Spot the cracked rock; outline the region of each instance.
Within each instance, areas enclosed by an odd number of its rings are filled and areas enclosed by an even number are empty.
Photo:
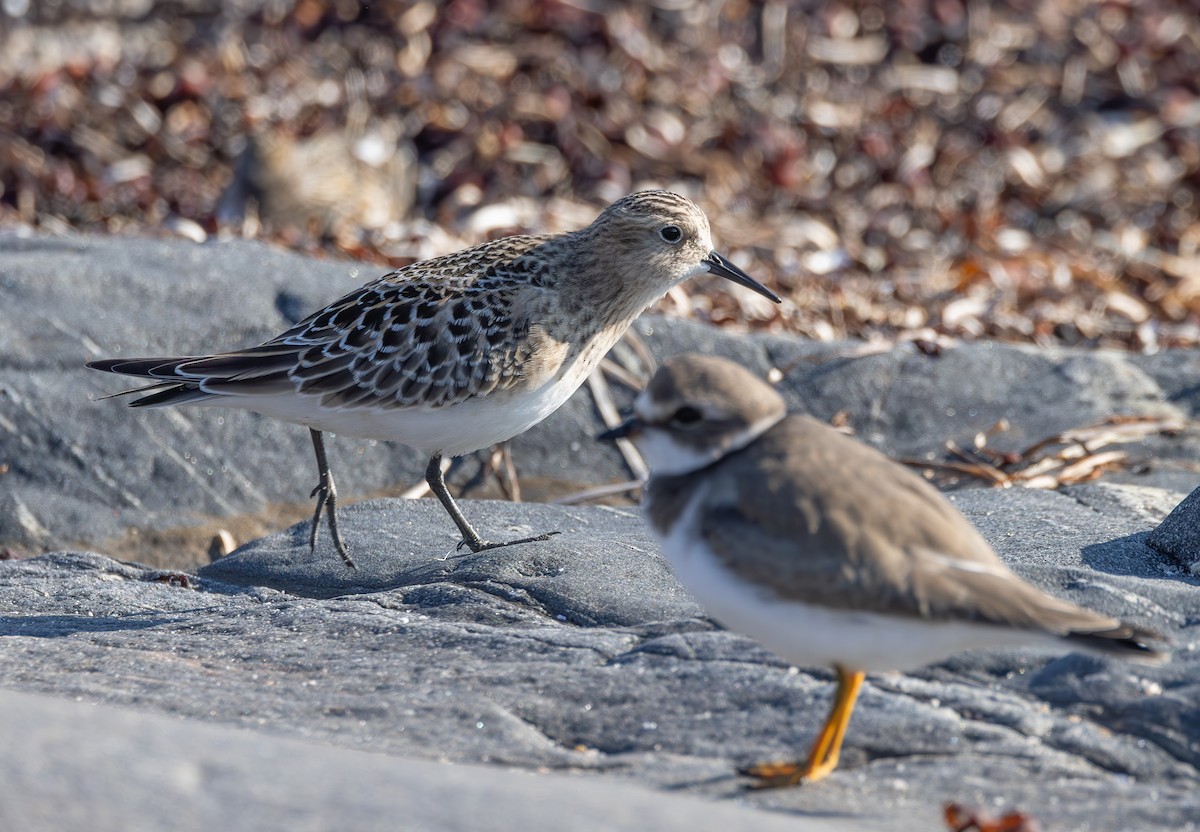
[[[943,801],[1021,809],[1055,830],[1186,829],[1200,814],[1200,584],[1145,544],[1143,515],[1117,498],[1103,517],[1079,499],[1051,492],[979,489],[954,495],[959,506],[1019,573],[1059,596],[1163,630],[1176,644],[1171,660],[1158,668],[1031,649],[962,654],[918,673],[870,676],[853,719],[840,769],[818,785],[778,792],[747,793],[735,770],[748,763],[803,753],[820,724],[833,690],[827,670],[791,668],[754,642],[716,627],[684,593],[630,512],[464,501],[464,511],[484,529],[560,527],[565,533],[544,543],[446,558],[455,541],[435,500],[363,502],[346,508],[342,526],[360,569],[348,570],[325,540],[310,554],[305,523],[253,543],[180,582],[158,581],[164,573],[93,553],[61,553],[0,563],[0,729],[21,751],[0,757],[0,776],[14,787],[0,806],[0,828],[51,805],[62,819],[90,800],[96,817],[115,817],[148,790],[205,807],[277,799],[304,809],[315,829],[347,809],[327,783],[365,782],[356,812],[389,812],[393,796],[450,788],[444,812],[475,805],[496,829],[526,823],[530,799],[552,814],[562,776],[578,805],[572,824],[604,823],[606,800],[631,805],[658,796],[680,812],[673,823],[652,812],[620,822],[623,829],[774,828],[920,831],[936,829]],[[30,785],[28,753],[70,785],[83,764],[93,790],[72,801],[51,799],[58,776]],[[206,770],[203,798],[162,779],[162,771]],[[441,829],[478,829],[460,812]],[[266,766],[238,738],[281,760]],[[80,718],[87,707],[88,730],[60,739]],[[309,768],[333,779],[314,789]],[[103,748],[107,764],[86,766]]]

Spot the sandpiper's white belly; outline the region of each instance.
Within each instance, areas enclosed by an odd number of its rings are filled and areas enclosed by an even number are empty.
[[[837,666],[869,672],[913,669],[942,660],[960,650],[1045,643],[1051,638],[1040,634],[965,622],[935,622],[868,611],[845,610],[781,599],[768,588],[750,583],[729,570],[696,534],[698,515],[704,496],[698,492],[666,538],[661,540],[662,549],[682,584],[716,621],[730,629],[754,638],[786,660],[800,667]]]
[[[583,380],[567,372],[563,378],[554,379],[538,388],[519,390],[469,399],[444,407],[378,408],[367,407],[335,409],[322,406],[319,397],[302,395],[245,397],[220,396],[197,403],[205,406],[241,408],[282,420],[341,435],[399,442],[430,455],[439,453],[450,457],[468,453],[514,437],[546,418],[566,401]]]

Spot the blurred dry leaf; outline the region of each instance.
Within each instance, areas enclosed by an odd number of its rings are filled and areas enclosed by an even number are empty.
[[[599,207],[638,187],[671,187],[696,198],[710,212],[720,249],[788,298],[781,308],[712,281],[694,281],[672,293],[659,310],[731,326],[821,338],[929,345],[957,337],[1152,350],[1200,343],[1200,98],[1195,89],[1200,20],[1167,0],[1030,4],[1023,2],[847,5],[781,2],[706,3],[701,0],[518,3],[291,0],[58,1],[14,6],[0,31],[0,224],[128,233],[167,227],[196,241],[213,232],[257,234],[308,251],[324,248],[390,265],[453,250],[497,234],[565,230],[588,222]],[[259,145],[257,160],[239,155],[249,141]]]

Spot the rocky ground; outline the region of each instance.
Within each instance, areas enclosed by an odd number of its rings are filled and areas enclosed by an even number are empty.
[[[3,755],[5,782],[33,786],[13,789],[0,810],[0,820],[79,814],[139,821],[92,828],[154,828],[130,797],[152,792],[186,815],[194,805],[245,806],[249,816],[303,817],[300,828],[328,828],[346,805],[330,788],[354,774],[353,795],[371,794],[349,817],[371,816],[399,792],[425,808],[440,794],[453,795],[447,816],[473,805],[495,829],[534,816],[542,829],[568,795],[584,800],[569,814],[585,828],[775,828],[758,813],[766,809],[800,829],[932,830],[946,802],[1025,812],[1055,830],[1195,829],[1200,758],[1196,579],[1144,543],[1152,512],[1141,490],[1126,486],[1093,486],[1061,494],[1022,489],[962,491],[956,502],[1020,573],[1060,595],[1162,629],[1178,643],[1171,662],[1151,669],[1079,655],[1010,651],[966,655],[915,674],[872,676],[859,703],[839,772],[811,788],[749,793],[735,769],[753,761],[797,754],[809,744],[832,694],[828,673],[791,669],[747,639],[715,628],[675,582],[632,511],[473,501],[465,507],[484,528],[515,534],[554,527],[564,533],[546,544],[445,559],[454,543],[441,508],[430,500],[358,502],[342,518],[359,570],[349,572],[326,546],[310,555],[305,525],[265,538],[189,576],[120,562],[99,554],[63,552],[0,564],[0,669],[5,680],[3,730],[29,752]],[[77,772],[82,760],[104,758],[84,795],[58,800],[79,776],[34,778],[32,771]],[[650,787],[668,800],[642,815]],[[560,772],[556,778],[514,779],[512,772]],[[457,817],[429,828],[480,828]],[[65,743],[62,734],[85,719],[89,728]],[[556,795],[564,773],[571,775],[570,791]]]
[[[6,308],[0,339],[4,458],[0,544],[26,554],[64,546],[92,546],[170,568],[203,562],[213,533],[224,528],[241,542],[309,515],[307,495],[316,480],[307,431],[244,413],[200,410],[128,411],[121,400],[95,401],[123,388],[123,380],[83,369],[88,359],[119,354],[182,354],[257,343],[376,274],[368,267],[304,258],[249,241],[196,245],[186,241],[0,236]],[[690,349],[728,353],[777,380],[792,405],[839,424],[895,456],[924,464],[947,484],[1071,484],[1097,476],[1186,493],[1200,480],[1200,439],[1191,424],[1200,408],[1195,379],[1200,376],[1200,351],[1174,350],[1148,356],[1119,351],[1047,350],[985,342],[929,354],[909,345],[883,350],[849,342],[826,344],[779,336],[737,336],[685,321],[648,317],[635,326],[644,355],[623,345],[616,353],[623,378],[647,378],[646,360]],[[602,428],[593,393],[587,387],[547,421],[513,443],[517,468],[537,500],[564,499],[589,486],[632,478],[626,463],[613,449],[588,440]],[[345,496],[396,496],[422,480],[425,461],[403,447],[338,437],[331,442],[332,463]],[[487,452],[465,459],[450,474],[450,481],[476,495],[492,493],[476,487]],[[633,393],[616,378],[609,384],[615,407],[630,401]]]
[[[99,398],[120,382],[81,367],[96,355],[192,351],[259,340],[371,274],[245,242],[219,243],[0,235],[0,277],[7,302],[0,337],[0,543],[10,560],[0,562],[0,718],[19,751],[0,758],[11,797],[0,803],[0,828],[59,828],[84,815],[98,828],[155,828],[168,807],[203,829],[203,818],[318,829],[351,817],[373,826],[405,804],[429,828],[459,829],[559,823],[570,800],[581,828],[667,828],[938,829],[944,802],[1025,812],[1052,829],[1194,828],[1200,808],[1200,706],[1195,512],[1184,509],[1158,526],[1196,482],[1199,352],[1179,348],[1151,356],[1103,350],[1042,350],[987,342],[927,352],[908,344],[883,350],[770,335],[739,336],[691,323],[652,316],[638,323],[641,349],[623,345],[609,383],[616,405],[632,395],[620,382],[647,360],[694,348],[731,356],[776,382],[791,403],[929,471],[1020,574],[1060,596],[1160,629],[1177,643],[1173,659],[1159,668],[1035,651],[981,652],[912,674],[871,677],[854,718],[841,771],[818,785],[784,792],[746,793],[737,766],[804,750],[829,703],[828,674],[789,668],[748,640],[715,627],[679,587],[643,531],[631,502],[605,507],[466,501],[463,508],[481,528],[503,535],[562,529],[549,543],[454,558],[452,525],[432,500],[354,500],[382,492],[398,494],[419,480],[423,462],[402,448],[335,438],[333,464],[348,505],[341,520],[360,570],[346,571],[327,543],[309,553],[306,522],[286,529],[281,503],[303,518],[314,473],[304,430],[243,414],[191,410],[138,412]],[[631,475],[624,458],[588,438],[602,427],[593,392],[585,387],[557,414],[513,443],[517,469],[551,500]],[[239,528],[245,547],[200,569],[213,530]],[[450,472],[456,488],[479,478],[484,453]],[[1017,488],[962,487],[1009,480]]]
[[[431,2],[311,0],[6,0],[0,4],[0,689],[1,829],[561,829],[935,830],[949,802],[995,814],[1016,810],[1051,830],[1195,829],[1200,812],[1200,495],[1183,499],[1200,481],[1200,127],[1200,18],[1168,0],[848,4],[832,2]],[[963,656],[913,674],[872,676],[856,711],[839,772],[810,788],[754,794],[736,774],[739,765],[805,750],[830,700],[828,674],[789,666],[708,620],[676,583],[636,518],[636,460],[590,441],[660,359],[687,349],[730,355],[776,383],[789,402],[913,465],[943,487],[1017,572],[1057,595],[1161,630],[1176,642],[1172,660],[1152,669],[1077,655],[1012,650]],[[719,249],[785,297],[780,307],[710,280],[675,289],[613,354],[598,382],[511,446],[516,473],[484,452],[459,461],[447,476],[477,526],[500,535],[561,528],[549,543],[448,559],[456,539],[437,504],[411,499],[426,462],[403,448],[339,437],[329,447],[358,571],[347,572],[324,539],[314,554],[306,546],[314,468],[306,431],[239,412],[129,410],[109,395],[121,381],[82,369],[89,358],[252,345],[386,269],[509,233],[573,230],[627,191],[653,185],[688,193],[710,213]],[[541,504],[479,501],[520,492]]]

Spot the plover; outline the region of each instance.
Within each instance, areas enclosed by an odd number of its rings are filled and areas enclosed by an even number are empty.
[[[319,474],[309,546],[314,550],[322,512],[326,510],[336,550],[348,566],[354,565],[337,525],[335,484],[326,459],[323,432],[399,442],[429,455],[426,481],[456,524],[464,545],[474,551],[546,539],[552,533],[498,543],[484,541],[463,515],[445,486],[441,461],[512,438],[544,419],[563,404],[644,309],[683,280],[705,274],[721,276],[780,303],[780,298],[714,251],[708,219],[693,202],[668,191],[643,191],[609,205],[586,229],[557,235],[508,237],[402,268],[353,291],[261,345],[213,355],[97,360],[86,365],[94,369],[149,379],[155,383],[125,393],[146,394],[129,403],[136,408],[186,404],[242,408],[310,428]]]
[[[1009,570],[979,533],[934,487],[881,453],[809,417],[788,414],[780,394],[737,364],[718,358],[684,354],[665,363],[636,400],[633,418],[600,438],[633,437],[651,469],[644,502],[646,520],[681,582],[719,623],[756,639],[798,667],[830,666],[836,671],[837,687],[832,708],[805,761],[761,764],[745,770],[763,788],[819,780],[835,769],[850,716],[866,671],[910,670],[945,658],[956,651],[999,646],[1048,645],[1107,653],[1144,661],[1159,661],[1163,655],[1146,644],[1162,639],[1156,633],[1076,606],[1037,589]]]

